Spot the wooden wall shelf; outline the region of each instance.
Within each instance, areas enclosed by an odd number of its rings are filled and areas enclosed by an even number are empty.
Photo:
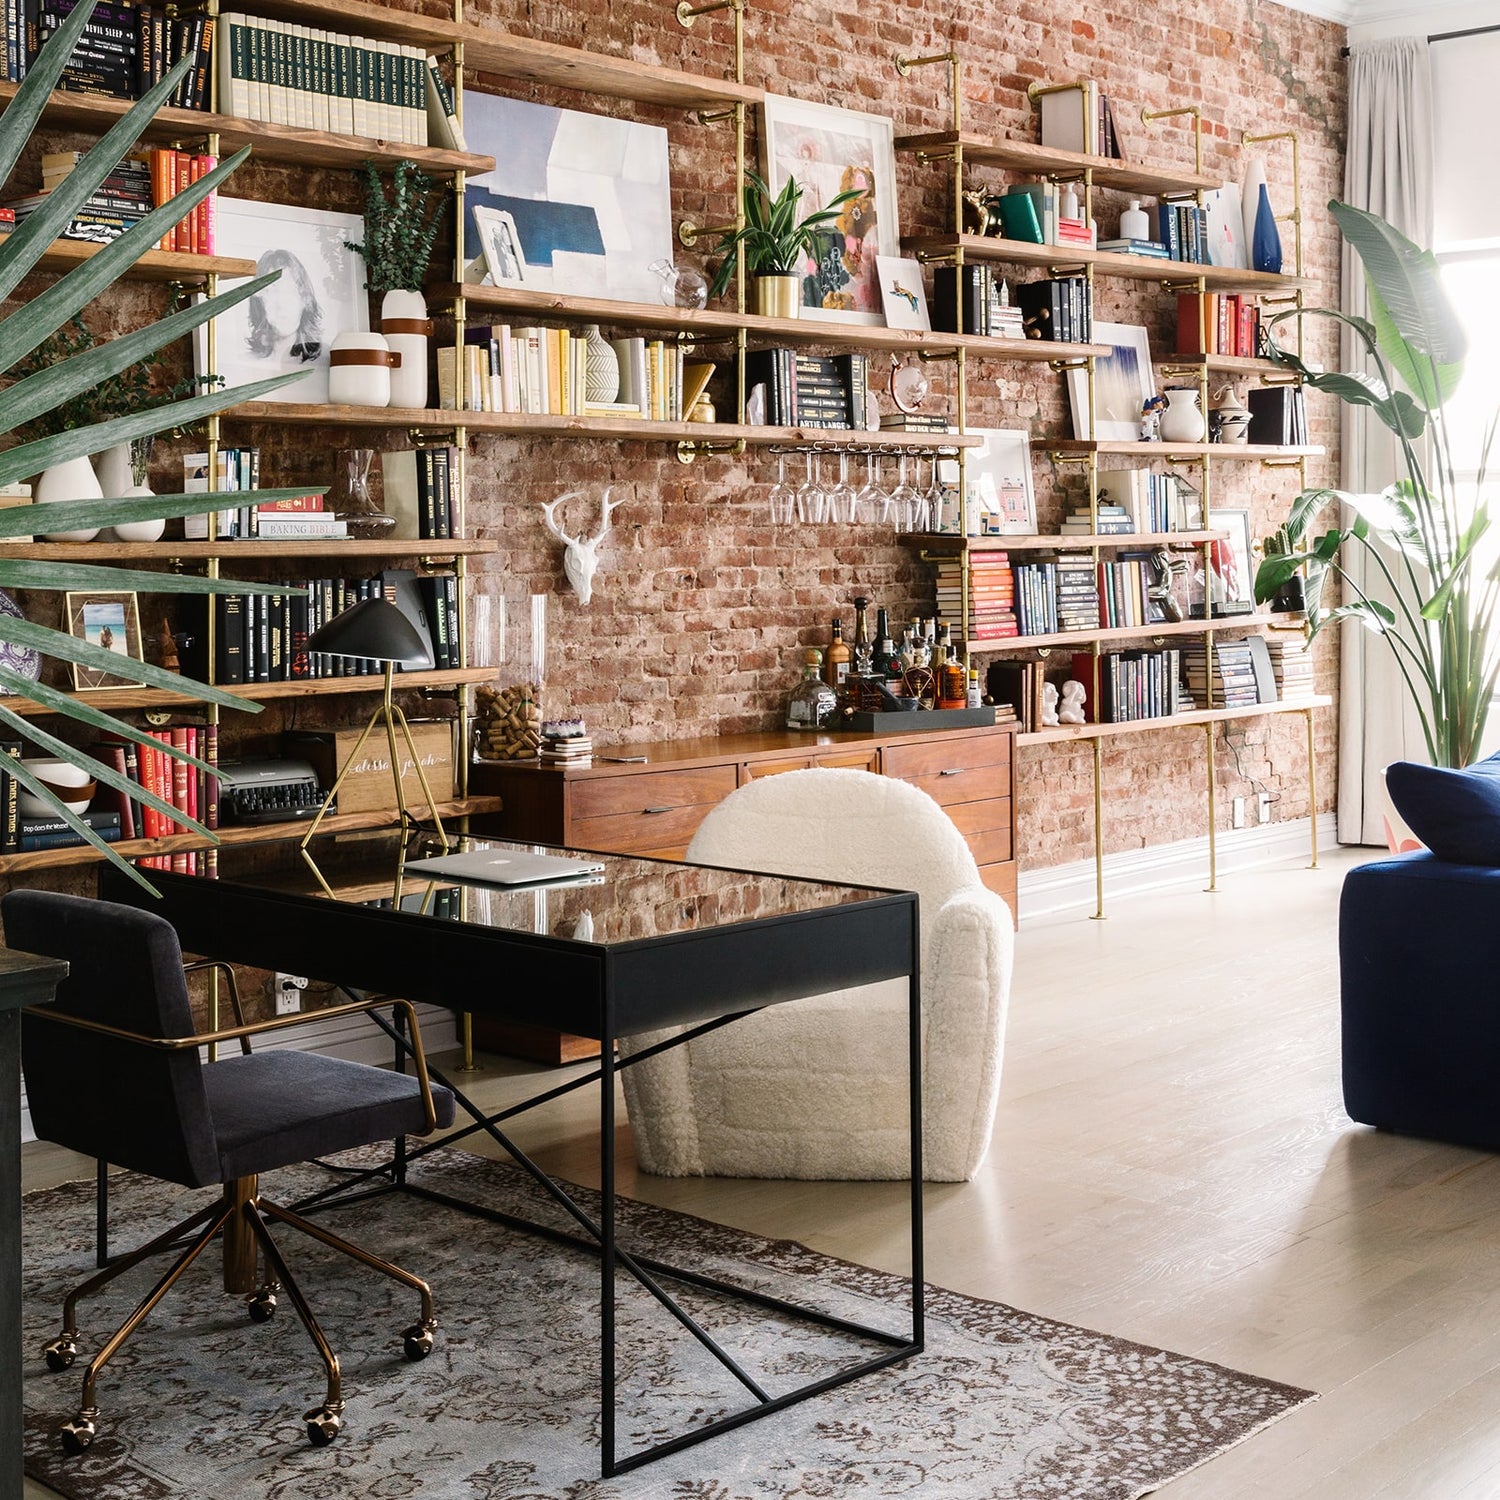
[[[1174,715],[1120,723],[1065,725],[1017,734],[1018,745],[1049,744],[1067,741],[1087,741],[1174,728],[1304,712],[1330,706],[1333,700],[1327,696],[1314,696],[1306,699],[1240,707],[1188,711]]]
[[[1029,551],[1069,551],[1111,548],[1130,549],[1167,546],[1196,546],[1228,536],[1225,531],[1200,530],[1162,533],[1111,533],[1080,535],[1036,535],[961,537],[944,534],[916,533],[897,538],[902,545],[919,550],[929,557],[955,557],[963,554]]]
[[[293,539],[269,541],[248,540],[66,543],[5,544],[4,555],[9,558],[55,561],[144,563],[152,561],[205,560],[213,558],[266,559],[297,558],[338,559],[448,558],[497,552],[500,543],[491,539],[393,540],[329,539]]]
[[[153,250],[145,253],[123,276],[124,280],[152,282],[200,282],[211,274],[229,277],[246,277],[254,274],[255,262],[232,257],[208,256]],[[104,246],[84,241],[58,240],[43,254],[37,266],[42,271],[64,274],[96,255]]]

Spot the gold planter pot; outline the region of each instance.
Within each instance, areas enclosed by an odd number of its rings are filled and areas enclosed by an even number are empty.
[[[801,277],[794,275],[760,275],[754,278],[754,308],[756,313],[763,316],[782,318],[797,318],[800,312],[801,300]]]

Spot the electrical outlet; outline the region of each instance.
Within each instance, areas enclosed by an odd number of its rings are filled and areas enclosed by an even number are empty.
[[[308,977],[276,972],[273,977],[272,988],[272,996],[275,1014],[280,1015],[295,1014],[301,1010],[302,992],[308,985]]]
[[[1244,796],[1235,796],[1232,800],[1232,828],[1241,829],[1245,828],[1245,817],[1246,809]]]
[[[1266,824],[1271,822],[1273,798],[1271,794],[1262,791],[1258,796],[1257,819],[1260,824]]]

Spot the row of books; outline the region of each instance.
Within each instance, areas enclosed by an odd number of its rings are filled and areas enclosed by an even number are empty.
[[[824,356],[786,347],[751,351],[745,358],[747,389],[761,384],[765,391],[765,422],[772,426],[832,429],[864,428],[869,387],[868,356],[860,351]]]
[[[1003,338],[1019,338],[1027,336],[1021,307],[1012,303],[1008,284],[1003,277],[996,276],[988,264],[980,263],[960,267],[941,265],[934,268],[931,322],[934,330]]]
[[[1201,509],[1197,503],[1197,491],[1179,475],[1138,468],[1096,471],[1097,511],[1097,531],[1094,525],[1094,514],[1085,503],[1070,509],[1059,530],[1064,535],[1159,533],[1200,529]]]
[[[299,540],[308,539],[341,539],[348,535],[345,522],[326,511],[324,496],[306,495],[271,501],[248,501],[244,505],[217,511],[216,535],[220,539]],[[224,446],[217,451],[217,483],[212,487],[218,491],[252,493],[259,488],[260,449]],[[210,490],[208,452],[183,454],[183,493],[205,493]],[[202,540],[208,537],[208,512],[184,518],[185,539]]]
[[[1042,94],[1038,101],[1040,112],[1040,141],[1044,146],[1119,159],[1123,156],[1111,101],[1093,80],[1086,80],[1077,87],[1064,88]]]
[[[1096,234],[1094,226],[1082,216],[1063,214],[1057,186],[1050,182],[1009,184],[1002,192],[987,196],[986,205],[999,220],[1000,232],[1004,238],[1024,243],[1078,246],[1082,248],[1095,248]]]
[[[1095,657],[1090,654],[1075,654],[1071,676],[1085,686],[1084,711],[1086,722],[1123,723],[1172,716],[1189,706],[1181,684],[1181,652],[1177,648],[1153,650],[1133,650],[1105,653],[1097,659],[1097,695],[1095,689]]]
[[[1219,354],[1236,357],[1257,357],[1261,352],[1262,335],[1259,306],[1255,298],[1247,295],[1178,293],[1176,354]]]
[[[217,19],[205,12],[170,14],[167,7],[99,0],[58,82],[60,90],[133,100],[157,84],[185,56],[196,60],[169,101],[179,108],[202,110],[210,109],[211,60]],[[40,49],[50,40],[73,9],[74,0],[4,0],[7,80],[18,83],[34,64]]]
[[[1206,708],[1226,708],[1249,707],[1278,701],[1275,677],[1266,640],[1258,635],[1235,641],[1215,641],[1211,656],[1204,641],[1195,641],[1182,649],[1183,679],[1197,703]]]
[[[1274,386],[1249,388],[1246,399],[1251,415],[1247,433],[1248,443],[1287,446],[1305,446],[1309,440],[1305,393],[1301,386]]]
[[[1195,264],[1211,264],[1208,245],[1207,210],[1196,203],[1161,202],[1152,211],[1156,231],[1154,237],[1164,248],[1166,259]]]
[[[396,518],[395,536],[428,540],[453,538],[456,522],[453,484],[458,462],[458,450],[448,445],[384,452],[382,456],[385,511]]]
[[[1066,342],[1090,342],[1093,331],[1093,308],[1092,289],[1086,276],[1078,274],[1049,277],[1041,281],[1019,284],[1015,292],[1026,336],[1035,339]]]
[[[103,243],[118,236],[178,190],[211,168],[217,158],[163,150],[134,154],[122,159],[59,233],[59,238]],[[43,154],[41,191],[8,200],[6,208],[11,224],[21,224],[45,206],[84,155],[80,150]],[[211,198],[198,206],[162,243],[162,248],[200,250],[212,242],[214,209]],[[156,158],[183,158],[180,179],[176,162],[158,164]],[[167,173],[165,188],[157,179]]]
[[[219,827],[217,778],[151,747],[125,742],[106,741],[96,746],[91,753],[211,830]],[[187,830],[161,812],[112,789],[102,789],[96,801],[107,806],[120,821],[122,839],[162,837]],[[217,726],[210,724],[187,724],[149,732],[151,738],[201,759],[210,766],[218,765]],[[142,858],[140,866],[190,874],[211,872],[216,862],[216,851],[186,851]]]
[[[955,558],[942,559],[936,566],[936,608],[938,616],[964,620],[963,633],[970,644],[1013,637],[1020,633],[1015,607],[1015,585],[1008,554],[1003,552],[974,553],[969,560],[968,615],[964,615],[965,602],[961,562]]]
[[[222,15],[215,63],[219,111],[243,119],[424,147],[429,143],[429,90],[441,83],[436,61],[415,45],[349,35],[295,23],[225,11]]]
[[[1045,559],[1012,565],[1016,614],[1021,636],[1048,635],[1099,628],[1099,597],[1091,558]]]
[[[376,576],[361,579],[311,578],[286,581],[287,594],[223,594],[189,602],[195,614],[183,666],[187,674],[228,686],[377,674],[382,670],[375,661],[307,651],[308,636],[351,606],[370,598],[385,597],[404,611],[427,647],[435,670],[449,670],[459,665],[458,590],[454,574],[419,574],[407,569],[389,569]],[[213,610],[213,675],[206,679],[209,666],[207,616]]]

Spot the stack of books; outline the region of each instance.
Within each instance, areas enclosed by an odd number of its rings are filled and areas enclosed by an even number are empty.
[[[539,758],[541,762],[563,765],[589,763],[592,758],[592,741],[581,718],[565,720],[545,721],[542,726]]]
[[[1279,631],[1268,635],[1265,639],[1280,700],[1284,702],[1306,702],[1315,695],[1314,666],[1306,638],[1299,632]]]
[[[86,842],[85,838],[60,816],[44,815],[20,815],[18,822],[17,852],[28,852],[42,849],[79,846]],[[105,842],[116,842],[122,837],[121,816],[118,812],[87,810],[76,816]]]
[[[1260,701],[1250,647],[1244,642],[1217,642],[1213,652],[1213,669],[1210,675],[1205,644],[1199,642],[1184,647],[1182,651],[1183,678],[1196,703],[1205,708],[1241,707],[1252,706]]]
[[[1055,565],[1056,631],[1096,630],[1100,624],[1100,592],[1092,559],[1069,556],[1061,559]]]
[[[1018,338],[1027,336],[1022,309],[1012,304],[1009,286],[1003,278],[995,275],[987,263],[934,267],[934,293],[931,314],[932,326],[937,331],[958,332],[998,338]]]
[[[242,540],[337,539],[347,537],[347,523],[327,511],[324,497],[310,494],[263,502],[248,501],[243,505],[217,511],[217,538]],[[259,448],[221,448],[218,452],[218,474],[214,490],[250,494],[259,488]],[[204,493],[210,490],[207,452],[196,452],[183,455],[183,493]],[[185,539],[207,539],[209,518],[205,513],[184,518]]]
[[[123,159],[78,210],[60,234],[60,238],[100,243],[117,237],[156,207],[150,164],[139,156],[130,156]],[[71,151],[43,155],[43,190],[8,202],[13,225],[21,224],[50,201],[50,195],[66,178],[84,153]]]
[[[973,553],[969,559],[969,612],[964,624],[964,636],[969,643],[1010,638],[1020,633],[1015,607],[1015,586],[1009,556],[1004,552]],[[963,618],[964,597],[961,562],[956,558],[945,558],[938,562],[936,569],[936,612],[940,617]]]
[[[1073,507],[1067,514],[1060,528],[1060,535],[1132,534],[1136,529],[1132,515],[1124,506],[1105,502],[1101,497],[1096,513],[1086,505]],[[1097,527],[1094,519],[1097,512]]]
[[[784,347],[750,352],[746,357],[746,386],[762,385],[765,390],[765,419],[768,425],[828,429],[864,429],[868,392],[868,355],[857,352],[822,356]]]
[[[945,433],[949,431],[949,417],[945,410],[941,413],[882,413],[880,420],[880,430],[934,433]]]
[[[1097,248],[1097,231],[1095,226],[1085,219],[1066,217],[1059,215],[1056,221],[1055,232],[1051,243],[1065,246],[1070,245],[1085,248]]]
[[[1103,251],[1166,259],[1168,255],[1167,247],[1159,241],[1128,238],[1117,238],[1099,242],[1095,248]]]

